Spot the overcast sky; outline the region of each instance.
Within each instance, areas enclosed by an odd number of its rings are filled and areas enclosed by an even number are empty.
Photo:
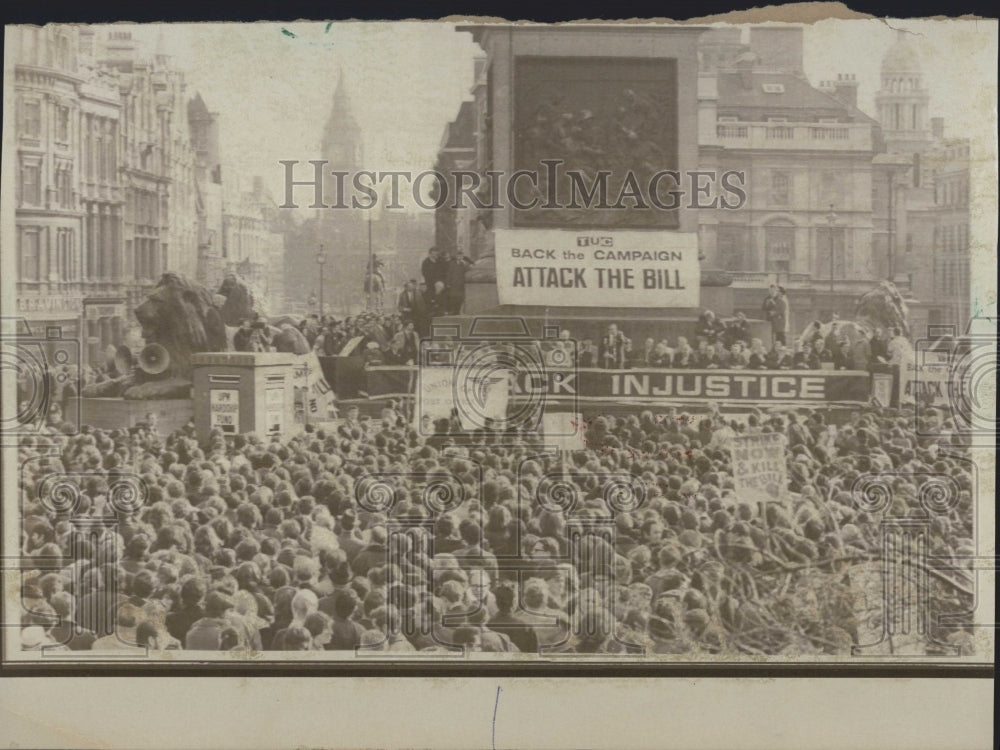
[[[457,33],[451,23],[342,23],[302,22],[245,24],[172,24],[134,28],[135,35],[154,47],[162,33],[162,46],[186,72],[191,94],[200,91],[209,109],[220,113],[223,160],[246,176],[260,174],[280,201],[284,174],[278,160],[320,158],[320,140],[341,66],[357,121],[363,130],[366,166],[378,170],[423,170],[433,165],[445,124],[455,117],[461,100],[470,97],[474,56],[480,52],[468,33]],[[824,22],[805,28],[805,73],[813,84],[841,73],[854,73],[859,81],[859,106],[873,116],[881,58],[896,39],[895,28],[908,29],[921,55],[926,83],[931,96],[930,116],[945,116],[947,136],[969,136],[995,118],[996,66],[996,25],[968,22],[886,22],[876,21]]]

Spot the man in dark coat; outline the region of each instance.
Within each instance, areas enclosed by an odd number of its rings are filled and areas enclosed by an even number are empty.
[[[472,264],[471,259],[464,255],[454,253],[447,259],[446,272],[445,309],[447,314],[454,315],[460,314],[465,300],[465,272]]]
[[[447,273],[447,261],[441,258],[440,253],[436,247],[431,247],[428,252],[428,256],[422,261],[421,272],[426,286],[425,299],[431,315],[437,315],[444,311],[444,292],[446,287]]]

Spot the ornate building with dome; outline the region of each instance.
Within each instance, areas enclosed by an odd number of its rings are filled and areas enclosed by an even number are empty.
[[[924,84],[920,58],[909,32],[898,30],[896,41],[883,58],[881,65],[881,86],[875,98],[878,119],[882,126],[886,152],[911,154],[927,150],[932,144],[932,134],[929,126],[928,111],[930,96]]]

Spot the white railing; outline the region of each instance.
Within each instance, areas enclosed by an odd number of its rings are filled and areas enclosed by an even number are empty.
[[[717,123],[715,131],[716,143],[720,145],[741,148],[798,149],[849,150],[870,150],[872,146],[872,127],[864,124],[768,123]]]

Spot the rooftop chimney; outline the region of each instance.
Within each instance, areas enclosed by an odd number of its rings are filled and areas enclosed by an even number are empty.
[[[833,94],[838,100],[852,108],[857,108],[857,96],[858,84],[854,74],[839,73],[836,80],[832,82],[833,88]]]

